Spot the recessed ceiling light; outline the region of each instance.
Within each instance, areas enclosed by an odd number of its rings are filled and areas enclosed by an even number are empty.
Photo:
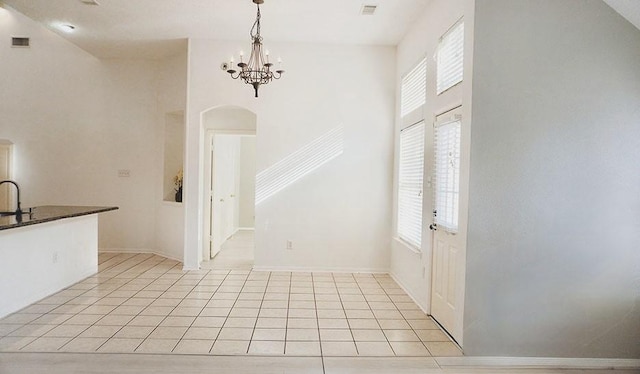
[[[59,27],[63,32],[70,33],[74,32],[76,29],[77,28],[73,25],[69,24],[61,24]]]

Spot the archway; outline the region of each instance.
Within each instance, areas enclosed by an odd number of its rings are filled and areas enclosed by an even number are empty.
[[[233,192],[233,188],[240,188],[240,180],[229,180],[239,176],[242,171],[246,174],[246,169],[251,170],[249,161],[243,159],[241,150],[252,144],[248,140],[251,136],[255,140],[257,119],[255,113],[242,107],[232,106],[222,106],[207,110],[201,113],[201,134],[202,166],[199,179],[201,183],[200,209],[202,213],[199,220],[202,234],[200,253],[200,262],[207,261],[218,253],[226,240],[237,233],[241,229],[239,216],[250,215],[253,222],[253,212],[245,206],[255,207],[255,191],[245,192],[242,196],[237,192]],[[216,167],[216,157],[222,157],[220,153],[224,144],[225,148],[222,155],[227,158]],[[253,159],[253,175],[249,177],[255,182],[255,155]],[[218,143],[217,149],[212,144]],[[253,252],[251,247],[251,258]]]

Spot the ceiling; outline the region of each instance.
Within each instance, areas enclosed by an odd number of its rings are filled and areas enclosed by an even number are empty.
[[[607,4],[630,22],[640,30],[640,0],[604,0]]]
[[[173,54],[184,47],[184,38],[200,38],[226,40],[249,40],[249,31],[255,19],[256,7],[251,0],[97,0],[100,5],[86,5],[80,0],[4,0],[4,3],[44,25],[99,58],[143,58],[160,59]],[[422,12],[431,0],[267,0],[261,5],[262,21],[262,34],[266,42],[300,42],[381,45],[397,45],[412,23]],[[374,16],[359,15],[364,4],[379,5]],[[63,24],[72,24],[77,28],[71,33],[66,33],[58,28]]]
[[[8,5],[49,28],[99,58],[139,58],[160,59],[174,54],[185,48],[185,38],[201,38],[223,40],[249,40],[249,31],[255,18],[256,7],[251,0],[96,0],[100,5],[87,5],[82,2],[91,0],[0,0],[4,4]],[[262,34],[266,42],[297,42],[374,45],[397,45],[412,23],[422,12],[431,0],[266,0],[262,7]],[[640,29],[640,0],[604,0],[607,4]],[[379,5],[376,14],[371,16],[359,15],[364,4]],[[72,24],[77,28],[73,33],[66,33],[59,28],[63,24]]]

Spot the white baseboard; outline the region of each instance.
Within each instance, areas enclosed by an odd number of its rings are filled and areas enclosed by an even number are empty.
[[[236,232],[239,231],[255,231],[255,228],[253,227],[239,227],[236,231]]]
[[[123,248],[106,248],[102,249],[98,249],[98,253],[116,253],[139,254],[151,254],[155,255],[183,263],[183,260],[157,251],[158,250],[147,249],[143,249],[135,248],[137,249]]]
[[[392,272],[388,272],[391,277],[403,290],[413,301],[421,310],[424,314],[429,314],[426,306],[421,304],[414,296],[398,277]]]
[[[321,273],[322,272],[345,273],[365,273],[384,274],[388,274],[388,269],[374,269],[352,268],[337,268],[323,267],[311,268],[307,267],[271,266],[254,266],[252,270],[257,271],[282,272],[304,272],[308,273],[315,272]]]
[[[618,359],[596,358],[557,358],[535,357],[472,357],[469,356],[465,357],[433,357],[441,367],[466,367],[470,366],[475,367],[545,367],[563,369],[640,369],[640,359]]]

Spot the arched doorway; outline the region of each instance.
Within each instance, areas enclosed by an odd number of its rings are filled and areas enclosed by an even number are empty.
[[[202,258],[205,262],[206,267],[249,268],[253,267],[253,227],[255,207],[255,153],[256,115],[247,109],[234,106],[221,106],[202,112],[201,120],[203,143],[203,160],[200,180],[203,182],[202,211]],[[211,258],[215,258],[212,262],[208,263]]]

